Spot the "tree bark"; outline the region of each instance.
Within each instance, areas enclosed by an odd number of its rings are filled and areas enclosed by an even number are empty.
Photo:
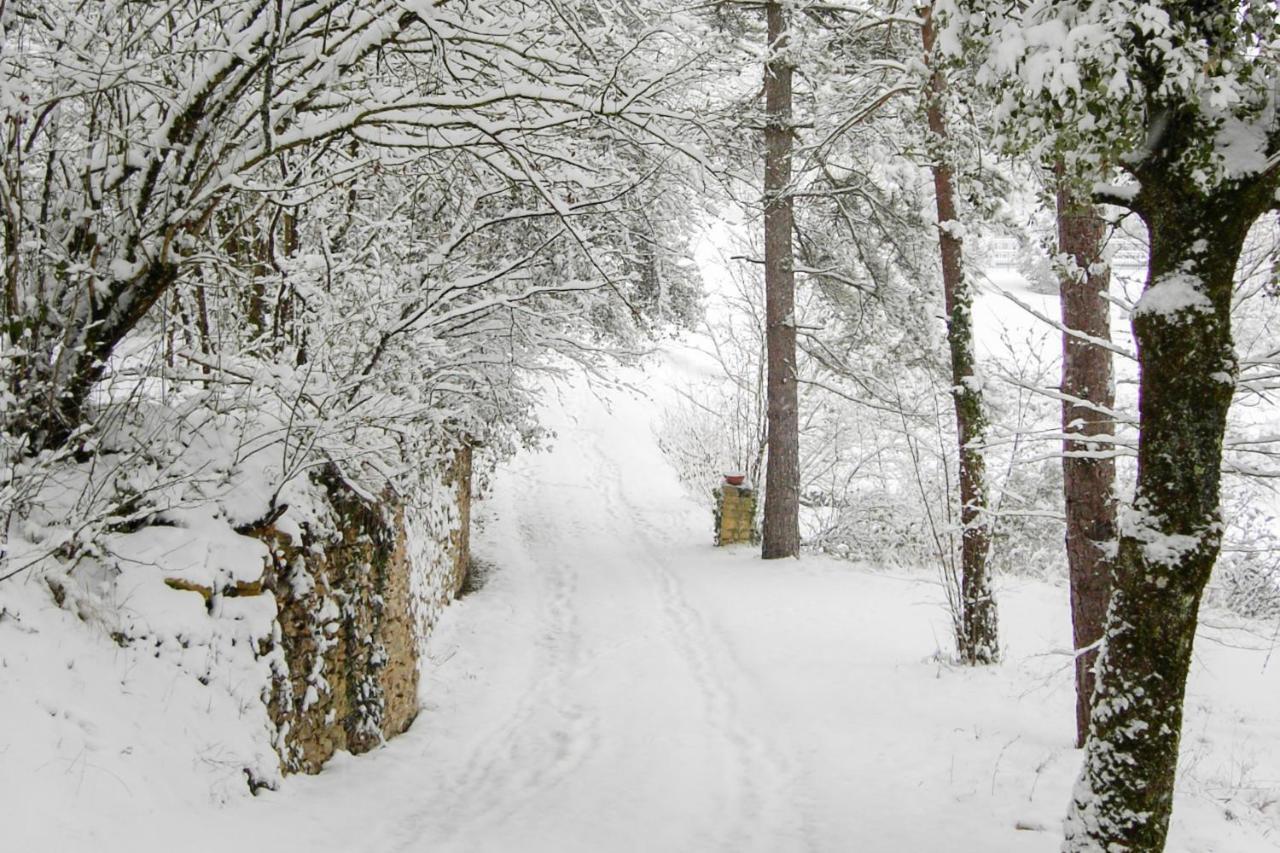
[[[997,611],[987,566],[990,542],[983,448],[986,425],[973,341],[972,318],[973,293],[963,269],[962,238],[957,210],[954,176],[946,150],[949,139],[943,108],[946,82],[942,72],[933,66],[935,35],[931,7],[925,8],[922,32],[926,64],[931,68],[926,104],[926,118],[935,149],[931,165],[936,199],[943,284],[959,454],[960,519],[962,524],[960,614],[957,648],[960,659],[971,665],[993,663],[999,656]]]
[[[1116,545],[1115,467],[1112,443],[1089,442],[1088,436],[1113,437],[1114,386],[1111,351],[1064,330],[1062,374],[1062,423],[1064,435],[1078,435],[1084,440],[1064,439],[1063,480],[1074,649],[1076,692],[1076,747],[1082,747],[1087,739],[1097,651],[1094,647],[1102,637],[1111,588],[1112,563]],[[1106,297],[1111,275],[1101,256],[1106,225],[1092,203],[1075,193],[1060,167],[1057,200],[1058,248],[1069,266],[1061,276],[1061,313],[1064,327],[1098,341],[1110,341],[1110,308]],[[1104,459],[1092,454],[1108,453]]]
[[[58,330],[64,340],[75,341],[74,345],[28,359],[19,377],[17,414],[9,426],[13,433],[29,438],[28,453],[63,448],[85,421],[85,410],[94,387],[104,374],[109,360],[119,344],[177,279],[177,265],[154,261],[140,274],[127,282],[114,282],[101,299],[95,295],[84,317],[75,316]]]
[[[800,543],[798,515],[799,503],[798,396],[796,378],[796,335],[794,314],[793,203],[790,193],[792,148],[792,64],[786,53],[788,46],[788,22],[780,2],[767,2],[766,7],[769,52],[764,81],[766,104],[764,205],[767,369],[767,439],[768,445],[763,522],[762,555],[764,559],[798,556]]]
[[[1140,438],[1134,507],[1123,521],[1083,769],[1067,816],[1064,852],[1077,853],[1121,849],[1135,853],[1157,853],[1164,848],[1172,806],[1185,688],[1201,596],[1220,548],[1222,528],[1219,506],[1220,467],[1225,426],[1237,370],[1230,329],[1233,274],[1250,224],[1270,205],[1267,189],[1242,191],[1238,185],[1206,196],[1191,178],[1181,178],[1174,156],[1138,174],[1143,186],[1134,208],[1145,218],[1152,241],[1146,290],[1132,317],[1140,367]]]

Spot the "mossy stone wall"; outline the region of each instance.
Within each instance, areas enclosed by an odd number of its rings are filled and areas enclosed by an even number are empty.
[[[262,585],[276,598],[280,631],[276,641],[283,664],[277,666],[269,708],[276,727],[275,744],[284,773],[316,773],[338,749],[361,753],[406,730],[418,712],[418,657],[430,624],[423,624],[415,589],[441,589],[450,599],[463,584],[469,559],[471,453],[468,448],[456,456],[440,480],[448,501],[457,501],[452,530],[435,532],[434,565],[416,565],[410,553],[404,506],[390,498],[373,504],[332,476],[325,479],[339,535],[318,541],[305,529],[301,543],[269,526],[253,534],[268,544],[273,555]],[[415,580],[414,572],[439,573],[439,579],[427,585]]]

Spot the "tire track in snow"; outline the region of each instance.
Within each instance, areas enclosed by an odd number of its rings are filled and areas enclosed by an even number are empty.
[[[396,850],[447,848],[470,828],[498,823],[519,810],[525,803],[569,777],[593,751],[598,739],[597,720],[584,707],[572,701],[567,689],[570,678],[580,668],[581,640],[574,600],[577,589],[577,574],[567,562],[555,558],[553,551],[565,542],[542,501],[531,505],[539,509],[531,518],[531,508],[515,508],[508,503],[507,509],[518,515],[521,550],[529,556],[529,566],[521,569],[543,579],[538,600],[530,603],[544,613],[537,630],[537,645],[542,652],[532,683],[505,718],[481,737],[466,761],[463,773],[448,786],[447,805],[427,809],[412,820]],[[427,829],[439,829],[439,834],[423,835]],[[551,723],[541,721],[549,714]],[[555,531],[547,537],[541,531]]]
[[[738,785],[728,816],[732,827],[718,847],[726,853],[738,853],[752,849],[776,849],[775,841],[801,842],[802,849],[816,853],[819,849],[810,816],[793,802],[800,774],[773,743],[745,724],[728,675],[743,673],[725,637],[688,600],[683,585],[671,567],[671,535],[654,523],[649,513],[628,496],[619,463],[598,447],[592,446],[602,465],[610,470],[610,503],[619,503],[634,526],[637,544],[643,548],[643,563],[658,587],[670,638],[679,649],[699,687],[708,724],[717,725],[735,764]],[[770,838],[781,833],[785,838]]]
[[[725,762],[730,774],[725,784],[709,784],[704,794],[710,835],[683,849],[699,852],[745,853],[754,850],[817,851],[808,816],[794,805],[799,776],[772,742],[746,722],[733,685],[747,681],[726,637],[690,602],[672,559],[672,537],[627,489],[620,463],[588,427],[562,433],[561,439],[587,458],[587,482],[566,482],[553,461],[523,473],[522,480],[538,484],[534,495],[526,491],[518,502],[505,495],[497,510],[512,522],[520,545],[510,550],[508,571],[535,580],[525,604],[539,614],[533,633],[538,651],[528,685],[506,715],[479,738],[455,779],[439,779],[441,795],[411,821],[397,850],[468,851],[467,842],[481,842],[535,799],[576,773],[600,745],[598,714],[590,712],[568,692],[582,672],[596,664],[585,655],[578,594],[578,572],[597,569],[574,551],[582,542],[610,542],[609,551],[624,550],[630,557],[616,567],[654,594],[656,630],[689,672],[695,714],[699,712],[706,759]]]

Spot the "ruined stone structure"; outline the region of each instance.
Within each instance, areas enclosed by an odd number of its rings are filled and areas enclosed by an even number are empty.
[[[755,519],[757,499],[755,491],[747,486],[734,486],[726,483],[716,490],[716,544],[720,546],[741,543],[752,543],[756,541]]]
[[[305,529],[301,543],[269,526],[251,533],[270,547],[273,556],[260,586],[276,598],[280,631],[276,647],[275,675],[269,710],[276,727],[275,744],[284,772],[316,773],[337,749],[361,753],[406,730],[418,712],[418,661],[425,637],[440,610],[461,588],[469,562],[471,451],[465,447],[438,480],[443,493],[431,497],[425,519],[407,520],[405,504],[394,500],[370,503],[334,477],[325,478],[338,536],[317,540]]]

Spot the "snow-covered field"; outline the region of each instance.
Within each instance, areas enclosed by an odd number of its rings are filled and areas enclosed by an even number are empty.
[[[43,709],[55,721],[37,730],[40,737],[85,731],[83,761],[5,771],[0,811],[5,851],[304,851],[344,853],[531,851],[865,851],[1050,851],[1058,848],[1061,819],[1076,770],[1065,589],[1044,583],[1006,579],[999,589],[1006,662],[976,671],[946,664],[949,628],[940,590],[928,575],[894,575],[820,558],[761,563],[751,549],[712,549],[709,508],[688,499],[653,441],[654,402],[616,391],[599,398],[575,385],[551,401],[546,415],[559,436],[551,452],[523,454],[498,473],[476,549],[488,567],[484,587],[450,607],[436,633],[423,684],[424,709],[409,733],[358,760],[343,755],[318,777],[292,777],[281,790],[215,804],[187,783],[192,768],[164,763],[164,749],[148,746],[149,768],[127,787],[112,788],[112,755],[92,748],[94,716],[123,714],[135,685],[121,672],[119,708]],[[1251,853],[1280,847],[1280,668],[1265,624],[1204,630],[1190,687],[1181,781],[1169,850],[1181,853]],[[23,752],[22,684],[3,683],[3,754]],[[163,705],[131,728],[142,743],[163,720]],[[101,660],[68,660],[66,667],[104,666]],[[104,686],[85,681],[99,702]]]

